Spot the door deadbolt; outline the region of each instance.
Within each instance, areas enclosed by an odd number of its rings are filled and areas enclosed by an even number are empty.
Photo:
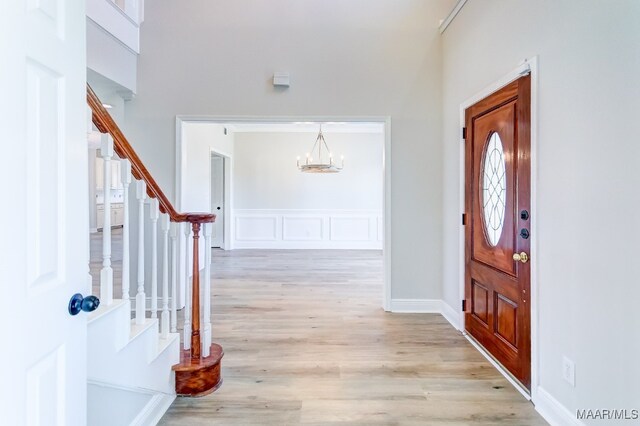
[[[514,261],[518,261],[524,264],[528,262],[529,258],[526,252],[522,252],[520,253],[514,253],[512,257]]]

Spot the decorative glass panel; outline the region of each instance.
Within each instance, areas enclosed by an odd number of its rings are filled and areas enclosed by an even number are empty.
[[[482,192],[483,214],[485,233],[489,242],[493,246],[497,245],[503,230],[506,207],[506,166],[503,146],[500,138],[498,134],[494,132],[490,137],[484,152],[482,167],[483,176],[480,183]]]

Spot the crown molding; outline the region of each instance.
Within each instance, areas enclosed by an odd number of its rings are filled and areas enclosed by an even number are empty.
[[[453,21],[460,11],[464,6],[468,0],[458,0],[457,2],[449,14],[442,22],[439,27],[441,35]]]

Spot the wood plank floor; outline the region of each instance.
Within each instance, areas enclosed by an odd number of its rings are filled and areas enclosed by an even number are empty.
[[[546,424],[525,399],[457,332],[438,314],[389,314],[381,310],[382,274],[382,254],[377,251],[271,251],[243,250],[227,252],[214,250],[212,271],[213,287],[212,314],[214,341],[224,346],[223,373],[224,383],[217,392],[202,398],[178,398],[160,422],[164,425],[319,425],[336,424],[383,425],[539,425]]]

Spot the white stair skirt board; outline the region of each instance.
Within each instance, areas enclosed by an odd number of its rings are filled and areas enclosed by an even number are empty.
[[[175,395],[169,395],[161,393],[156,393],[145,390],[113,386],[98,382],[89,382],[87,389],[87,426],[139,426],[156,425],[175,399]]]
[[[551,426],[584,426],[583,422],[577,419],[576,413],[570,411],[552,396],[547,391],[541,387],[538,387],[536,392],[535,409]]]
[[[99,308],[89,316],[88,327],[88,368],[87,372],[89,380],[126,388],[145,389],[170,395],[175,394],[175,375],[170,366],[179,363],[180,351],[178,333],[170,333],[167,339],[160,338],[158,319],[147,319],[141,324],[137,324],[131,318],[131,302],[116,299],[112,305]]]

